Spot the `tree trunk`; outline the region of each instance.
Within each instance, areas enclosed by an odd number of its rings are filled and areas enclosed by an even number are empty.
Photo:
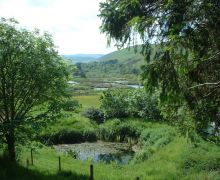
[[[14,130],[11,130],[7,133],[6,138],[6,139],[8,147],[8,151],[10,160],[15,162],[16,160],[15,144],[15,139]]]

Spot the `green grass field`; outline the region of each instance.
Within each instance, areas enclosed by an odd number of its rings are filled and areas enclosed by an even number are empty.
[[[78,100],[81,105],[82,103],[82,108],[85,109],[89,108],[90,107],[94,107],[99,108],[101,104],[100,101],[100,94],[95,94],[97,95],[89,95],[77,96],[73,98],[77,100]]]
[[[176,137],[173,141],[150,157],[149,159],[141,163],[131,164],[120,166],[114,163],[107,165],[103,163],[94,164],[94,175],[96,180],[134,180],[137,176],[141,179],[204,179],[217,180],[220,176],[219,172],[215,169],[208,169],[212,167],[207,163],[207,158],[214,163],[219,156],[220,155],[217,148],[211,145],[208,145],[204,143],[196,149],[184,138],[180,137]],[[84,162],[74,159],[66,154],[58,154],[55,150],[48,147],[42,147],[44,148],[34,150],[34,166],[28,166],[29,173],[28,176],[15,170],[15,174],[10,174],[11,179],[26,179],[35,174],[39,175],[36,179],[40,177],[44,179],[51,177],[58,179],[88,179],[90,161]],[[26,159],[30,157],[30,151],[27,149],[23,150],[20,156],[19,166],[26,167]],[[61,167],[64,172],[63,174],[59,175],[58,170],[58,156],[61,156]],[[3,177],[4,173],[8,175],[9,172],[3,172],[0,169],[0,177]],[[190,167],[186,166],[191,162],[195,164]],[[19,177],[15,175],[19,173]]]
[[[173,138],[170,139],[163,130],[167,128],[172,131],[175,129],[165,124],[152,122],[142,119],[129,118],[127,119],[122,119],[121,122],[122,127],[127,124],[141,131],[145,129],[156,129],[149,137],[149,142],[154,139],[156,143],[150,144],[147,147],[143,146],[138,152],[141,158],[143,155],[148,156],[137,162],[133,161],[126,165],[119,165],[113,162],[112,164],[98,163],[94,164],[94,174],[95,180],[135,180],[138,176],[140,180],[157,179],[195,179],[214,180],[220,179],[220,151],[219,147],[210,143],[201,140],[195,145],[185,138],[178,134]],[[86,180],[89,176],[89,167],[92,161],[82,161],[73,159],[70,155],[58,152],[52,147],[47,146],[37,143],[34,147],[34,165],[29,165],[27,168],[27,158],[30,163],[30,148],[26,147],[19,147],[20,151],[18,164],[11,164],[7,160],[0,158],[0,179],[26,180],[33,179],[77,179]],[[99,95],[88,95],[84,96],[73,97],[76,99],[82,104],[82,108],[79,113],[69,113],[69,116],[63,117],[52,124],[42,132],[57,132],[63,130],[76,130],[88,128],[96,130],[100,127],[87,118],[83,117],[81,113],[88,108],[93,106],[98,108],[100,106]],[[114,123],[120,120],[111,120],[104,123],[101,127],[108,130],[110,134],[114,129]],[[61,156],[61,164],[62,172],[58,172],[58,157]],[[169,143],[164,143],[164,135],[168,138]],[[160,137],[158,141],[157,137]]]

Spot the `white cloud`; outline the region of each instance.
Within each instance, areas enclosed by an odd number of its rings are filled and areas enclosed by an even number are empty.
[[[99,26],[101,25],[101,22],[97,15],[99,12],[99,3],[103,0],[0,0],[0,16],[7,18],[13,17],[20,22],[21,25],[29,29],[39,28],[44,31],[49,31],[53,35],[55,44],[59,47],[60,54],[90,53],[107,53],[116,49],[114,48],[106,48],[106,39],[104,34],[100,34]]]

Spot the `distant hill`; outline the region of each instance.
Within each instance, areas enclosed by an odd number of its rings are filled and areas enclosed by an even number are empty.
[[[129,60],[134,59],[142,61],[145,58],[141,55],[140,51],[141,53],[141,48],[139,45],[137,48],[137,52],[135,52],[135,49],[133,47],[127,48],[110,53],[99,58],[99,61],[108,61],[114,59],[116,59],[120,61],[121,62],[125,61],[127,62]]]
[[[103,56],[105,54],[75,54],[71,55],[62,55],[62,57],[63,57],[69,61],[74,64],[77,63],[83,63],[92,62],[97,60]]]
[[[141,48],[142,47],[138,47],[136,53],[133,47],[129,47],[131,48],[126,48],[121,50],[110,53],[99,58],[96,61],[87,63],[77,63],[77,67],[79,71],[74,74],[77,76],[83,74],[84,77],[122,77],[133,76],[137,77],[140,73],[140,66],[144,64],[144,57],[140,54]]]

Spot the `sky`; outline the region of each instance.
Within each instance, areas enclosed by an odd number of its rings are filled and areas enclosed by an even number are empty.
[[[105,35],[100,33],[100,29],[101,21],[99,17],[96,16],[99,14],[99,3],[105,0],[0,0],[0,17],[9,18],[15,18],[21,25],[27,29],[32,30],[36,27],[42,31],[47,31],[53,36],[54,42],[60,54],[106,54],[110,52],[115,51],[116,49],[113,44],[111,47],[107,47],[107,39]]]

